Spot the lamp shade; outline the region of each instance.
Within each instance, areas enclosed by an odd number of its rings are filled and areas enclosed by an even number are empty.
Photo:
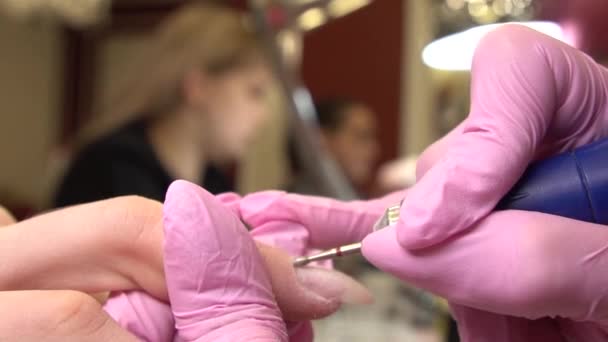
[[[474,52],[480,40],[489,32],[504,24],[505,23],[493,24],[477,26],[461,32],[443,37],[432,42],[423,49],[422,56],[423,62],[428,66],[435,69],[457,71],[467,71],[471,69]],[[531,28],[560,40],[564,41],[564,34],[559,24],[547,21],[533,21],[529,22],[516,22],[516,24],[520,24]]]

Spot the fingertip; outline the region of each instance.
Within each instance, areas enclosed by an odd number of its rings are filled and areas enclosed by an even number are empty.
[[[393,273],[398,265],[394,265],[393,263],[403,251],[403,249],[396,240],[396,232],[393,226],[373,233],[364,238],[362,242],[362,254],[368,262],[381,269],[390,273]]]
[[[166,233],[179,225],[194,221],[201,217],[201,213],[207,212],[207,204],[214,196],[198,185],[182,180],[175,180],[168,188],[163,206],[164,229]]]
[[[189,190],[189,183],[185,181],[180,180],[176,180],[170,184],[168,188],[166,193],[165,198],[163,205],[163,212],[165,215],[165,217],[173,213],[173,209],[179,209],[179,203]]]
[[[165,254],[172,254],[175,249],[184,250],[184,246],[180,249],[179,245],[192,246],[192,252],[208,251],[210,253],[230,254],[235,249],[244,248],[243,244],[249,237],[247,230],[234,211],[224,204],[212,194],[198,185],[185,181],[178,180],[172,183],[169,187],[163,209],[165,236]]]
[[[186,181],[179,180],[173,182],[169,187],[163,207],[164,245],[164,253],[165,271],[176,269],[197,268],[196,263],[192,259],[199,259],[203,251],[214,254],[222,242],[237,241],[232,235],[230,212],[218,202],[214,201],[215,197],[199,186]],[[218,216],[224,218],[222,229],[218,229]]]
[[[425,252],[419,253],[403,247],[397,239],[397,231],[395,225],[373,233],[367,236],[362,242],[362,254],[366,260],[378,268],[399,278],[405,281],[409,281],[420,278],[424,278],[428,276],[432,266],[430,263],[433,260],[423,256]]]
[[[432,246],[437,243],[439,239],[436,237],[430,236],[429,232],[421,232],[420,230],[408,227],[396,226],[396,239],[401,247],[410,250],[415,250],[427,248]]]
[[[294,267],[292,263],[293,260],[284,250],[258,243],[258,248],[265,262],[276,300],[285,320],[290,321],[304,321],[323,318],[337,311],[343,303],[356,304],[368,304],[373,301],[373,297],[365,287],[346,275],[337,271],[314,267]]]
[[[172,182],[167,190],[164,203],[166,207],[173,207],[180,203],[185,199],[188,200],[195,196],[203,196],[206,192],[203,188],[193,183],[183,180],[177,180]]]
[[[183,189],[186,189],[194,185],[194,184],[184,180],[174,180],[169,186],[167,192],[167,194],[171,194],[177,192],[178,192]]]

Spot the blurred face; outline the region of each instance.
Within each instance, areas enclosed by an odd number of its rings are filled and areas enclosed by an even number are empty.
[[[346,109],[343,121],[336,131],[330,132],[323,132],[324,141],[328,149],[343,169],[349,179],[356,185],[362,185],[369,181],[372,175],[373,167],[377,160],[379,151],[376,132],[376,121],[373,112],[365,106],[355,105]]]
[[[205,135],[202,139],[210,158],[217,161],[231,160],[242,157],[255,136],[256,132],[268,117],[267,98],[267,92],[271,82],[271,75],[265,66],[261,64],[240,67],[217,76],[210,76],[201,80],[201,101],[194,101],[200,108],[200,114],[204,116],[202,131]]]

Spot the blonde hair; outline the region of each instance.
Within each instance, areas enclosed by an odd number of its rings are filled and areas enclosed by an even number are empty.
[[[81,146],[102,135],[134,120],[167,112],[177,106],[181,100],[181,87],[185,74],[194,68],[199,68],[211,75],[217,75],[243,65],[262,61],[261,45],[252,24],[247,16],[225,6],[210,4],[197,3],[187,5],[168,17],[161,25],[155,35],[137,67],[122,87],[113,87],[118,91],[109,103],[104,116],[88,124],[77,137],[77,145]]]

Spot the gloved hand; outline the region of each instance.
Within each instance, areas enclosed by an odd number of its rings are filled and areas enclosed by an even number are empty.
[[[593,141],[606,135],[606,71],[580,52],[548,37],[523,27],[507,26],[492,33],[482,41],[476,54],[473,72],[473,100],[471,116],[455,130],[424,153],[418,166],[420,175],[432,168],[409,193],[397,227],[370,235],[364,242],[364,255],[376,265],[420,286],[437,291],[455,302],[495,312],[534,318],[560,314],[578,320],[602,321],[603,288],[590,286],[597,271],[591,270],[603,260],[602,248],[605,236],[596,226],[546,215],[516,212],[497,213],[480,222],[521,175],[531,160],[553,154]],[[246,221],[252,225],[273,220],[303,224],[309,229],[310,245],[325,248],[355,241],[370,233],[372,224],[385,207],[401,199],[398,194],[368,204],[359,202],[343,203],[329,200],[266,192],[245,197],[241,204],[241,215],[247,218],[247,208],[253,208]],[[545,337],[554,341],[556,328],[565,336],[578,335],[576,326],[544,320],[532,321],[468,309],[489,327],[517,327],[511,336]],[[477,227],[470,234],[451,239],[447,245],[409,253],[401,247],[426,247],[473,226]],[[466,314],[460,314],[465,332],[481,326],[465,320]],[[567,252],[544,249],[565,243]],[[589,232],[585,237],[578,237],[581,226]],[[576,236],[578,249],[572,249],[571,238]],[[558,273],[571,268],[575,276]],[[517,249],[504,249],[510,244],[517,244]],[[433,256],[432,262],[419,256]],[[448,146],[450,153],[443,155]]]
[[[363,242],[363,254],[373,264],[405,281],[447,298],[451,303],[488,312],[532,319],[538,319],[549,316],[566,318],[578,321],[592,322],[603,325],[608,323],[608,287],[598,276],[608,263],[608,229],[602,226],[539,213],[518,211],[495,212],[482,220],[470,231],[432,248],[412,251],[403,248],[396,239],[397,227],[393,226],[370,235]],[[502,336],[507,341],[523,341],[522,337],[514,340],[510,335],[501,335],[477,317],[468,320],[459,318],[459,311],[457,307],[455,313],[466,341],[482,341],[489,337]],[[500,318],[507,324],[512,320]],[[535,338],[530,340],[537,341],[542,339]]]
[[[364,241],[364,255],[374,264],[422,287],[437,291],[452,300],[452,309],[458,321],[461,334],[466,341],[502,340],[507,341],[554,341],[563,338],[570,341],[605,341],[606,290],[599,286],[594,269],[607,261],[602,250],[607,243],[605,232],[597,231],[600,227],[594,227],[582,238],[576,230],[588,224],[545,215],[520,212],[495,213],[479,223],[473,231],[456,237],[441,245],[412,254],[420,264],[416,271],[411,268],[413,261],[408,262],[399,255],[386,254],[386,243],[394,243],[395,236],[403,238],[399,241],[423,241],[416,227],[430,211],[420,211],[410,235],[411,222],[407,212],[421,206],[411,194],[444,182],[447,186],[440,196],[430,196],[440,204],[430,210],[441,210],[444,201],[451,204],[451,210],[439,218],[429,237],[456,234],[464,226],[458,227],[463,221],[455,221],[454,230],[443,232],[441,225],[457,212],[465,213],[466,220],[481,212],[475,206],[477,202],[492,201],[504,192],[490,193],[489,185],[498,177],[504,180],[502,164],[493,170],[482,162],[500,155],[495,149],[520,144],[516,149],[532,150],[535,156],[542,156],[567,148],[572,148],[604,135],[606,113],[603,108],[607,95],[600,73],[589,77],[588,73],[601,69],[579,52],[539,34],[520,27],[505,27],[486,38],[477,52],[476,60],[483,56],[488,64],[509,55],[515,62],[529,57],[529,49],[516,50],[522,43],[547,56],[548,60],[535,68],[562,68],[568,77],[575,93],[569,93],[566,85],[549,83],[552,76],[548,75],[536,83],[530,81],[530,71],[513,72],[520,64],[506,64],[506,71],[497,63],[489,77],[483,60],[478,62],[482,69],[474,69],[473,82],[493,90],[520,91],[522,95],[507,97],[501,102],[494,104],[481,97],[473,97],[473,110],[468,120],[424,152],[417,169],[422,180],[407,197],[396,232],[382,232]],[[467,158],[461,148],[477,138],[484,140],[470,150],[481,159],[469,158],[466,167],[458,166],[458,179],[441,168]],[[546,98],[547,89],[553,89],[556,103],[553,116],[542,106],[544,98],[530,100],[526,96],[540,91]],[[543,319],[533,321],[492,312],[532,318],[558,316],[596,323]],[[434,269],[425,257],[429,253],[442,257],[444,270]],[[538,131],[529,131],[529,127],[536,128],[539,123],[547,126],[551,138],[538,138]],[[492,133],[514,125],[521,127],[513,135],[505,133],[497,136]],[[509,116],[497,109],[484,114],[481,108],[493,109],[497,104],[518,115]],[[480,167],[485,173],[466,173],[469,164],[474,166],[481,161]],[[499,79],[516,82],[508,86],[488,83]],[[526,101],[508,107],[510,98],[519,99],[523,97]],[[439,181],[433,181],[435,170],[443,170]],[[522,66],[531,69],[535,63],[532,59]],[[474,269],[480,275],[475,279],[468,277]],[[475,126],[493,128],[469,132]],[[424,271],[427,275],[425,280],[416,279]],[[528,139],[515,138],[522,134],[530,134]],[[529,141],[543,141],[539,147]],[[467,181],[472,185],[470,190],[463,186]],[[570,248],[571,243],[577,244],[578,250]],[[495,249],[496,253],[489,254],[488,247]],[[492,53],[499,54],[498,58],[489,58]],[[488,267],[501,272],[487,272]],[[471,287],[476,282],[478,286],[474,292]],[[458,243],[461,250],[451,247]],[[518,246],[508,250],[503,246]],[[569,111],[577,115],[565,116]]]
[[[334,312],[343,303],[365,303],[371,300],[369,293],[357,283],[341,273],[313,268],[298,269],[296,274],[290,263],[290,258],[283,251],[258,242],[257,248],[265,261],[266,267],[269,271],[272,290],[282,312],[280,319],[293,320],[285,325],[290,341],[303,342],[312,340],[312,327],[308,321],[301,321],[312,317],[319,318]],[[142,292],[134,291],[126,293],[115,294],[103,308],[122,326],[144,341],[171,341],[175,335],[173,315],[169,306],[163,302],[155,299]],[[225,194],[217,197],[221,204],[214,202],[209,194],[197,186],[181,181],[171,186],[165,208],[165,219],[172,218],[171,228],[178,231],[191,230],[196,234],[200,230],[213,235],[213,230],[224,226],[226,222],[213,221],[213,225],[193,225],[191,217],[184,217],[182,211],[176,212],[176,208],[182,205],[180,201],[187,201],[191,212],[203,216],[222,208],[227,221],[231,216],[228,208],[234,208],[240,197],[234,194]],[[283,247],[291,253],[307,252],[306,246],[292,243],[280,237],[285,236],[296,237],[306,230],[302,226],[292,225],[287,227],[271,223],[260,226],[250,233],[257,240],[274,246]],[[263,274],[258,272],[241,274],[238,269],[226,276],[223,270],[211,277],[237,283],[245,283],[245,278]],[[169,283],[182,281],[187,277],[178,272],[179,280],[167,279]],[[183,246],[179,246],[180,253],[193,253],[192,249],[187,251]],[[247,251],[242,251],[244,259],[252,259]],[[205,207],[207,201],[213,204],[213,210]],[[166,249],[166,253],[176,253],[171,249]],[[204,197],[201,201],[196,200],[199,195]],[[228,308],[238,312],[239,308]],[[209,317],[198,317],[206,321]],[[222,316],[227,313],[219,312]],[[225,234],[232,234],[228,230]],[[213,295],[204,293],[199,295]]]
[[[141,251],[136,247],[147,244],[149,223],[157,208],[160,219],[160,205],[151,201],[130,197],[97,202],[56,211],[16,223],[10,214],[0,206],[1,258],[3,262],[3,275],[0,279],[0,314],[3,318],[0,324],[0,341],[74,340],[101,341],[137,341],[136,337],[115,323],[102,309],[98,301],[103,295],[92,296],[80,291],[97,291],[105,287],[114,288],[129,287],[143,279],[147,280],[147,288],[153,293],[161,293],[154,284],[156,277],[146,265],[155,258],[153,249],[145,254],[146,261],[140,262],[131,257],[134,251]],[[122,242],[130,243],[131,251],[120,254]],[[122,265],[110,265],[119,254]],[[131,266],[141,274],[126,271],[125,264]],[[136,232],[139,239],[131,239],[131,232]],[[117,234],[113,227],[121,227],[122,233]]]
[[[484,341],[527,342],[547,342],[566,341],[571,342],[606,341],[606,330],[603,326],[589,322],[575,322],[571,320],[558,318],[545,318],[534,320],[488,312],[452,304],[451,308],[453,313],[458,320],[458,328],[462,341]]]
[[[282,228],[275,231],[274,241],[284,247],[291,246],[290,251],[296,255],[304,255],[305,251],[301,246],[309,248],[326,249],[361,241],[366,236],[372,232],[374,223],[381,217],[388,206],[397,204],[405,197],[406,189],[372,201],[358,201],[344,202],[327,198],[286,193],[281,191],[264,191],[248,195],[237,201],[232,202],[231,207],[240,216],[242,220],[255,229],[264,230],[263,226],[270,225]],[[297,230],[297,234],[292,233]]]
[[[167,194],[163,212],[165,232],[164,259],[168,290],[172,309],[180,337],[186,340],[234,341],[243,340],[287,340],[287,331],[282,317],[316,307],[317,312],[334,312],[345,297],[354,293],[342,276],[335,272],[317,268],[300,268],[295,271],[291,264],[291,259],[284,251],[268,246],[256,246],[240,220],[228,209],[202,188],[183,181],[177,181],[172,184]],[[272,285],[264,260],[269,269],[282,269],[281,289]],[[275,299],[290,297],[293,307],[285,306],[282,316]],[[262,259],[258,251],[260,247],[264,250]]]
[[[603,326],[588,322],[575,322],[571,320],[543,318],[534,320],[489,312],[459,305],[452,302],[450,304],[453,316],[458,320],[458,328],[463,341],[516,341],[520,342],[527,341],[602,341],[606,339],[606,332]],[[449,141],[449,136],[434,144],[428,149],[419,169],[423,171],[428,170],[432,164],[441,158],[447,152],[447,145],[444,141]],[[521,264],[526,264],[525,258],[521,257]],[[500,240],[495,244],[500,248]],[[377,262],[382,265],[382,260]],[[405,279],[407,275],[400,278]],[[502,291],[496,294],[501,295]]]
[[[473,105],[471,117],[447,137],[425,152],[421,159],[420,173],[425,172],[425,160],[432,159],[441,146],[450,146],[450,152],[414,187],[415,195],[409,194],[402,213],[397,235],[406,247],[425,247],[465,229],[488,213],[500,198],[515,182],[532,159],[545,156],[589,142],[605,135],[605,100],[604,71],[588,58],[570,47],[523,27],[507,26],[491,34],[482,42],[476,55],[473,73]],[[311,247],[326,248],[357,241],[371,232],[371,227],[385,207],[404,198],[402,193],[369,203],[358,202],[342,203],[337,201],[271,192],[249,195],[239,202],[240,216],[252,226],[274,221],[302,224],[309,229],[307,238]],[[365,256],[382,268],[387,263],[395,263],[394,273],[408,280],[407,272],[399,272],[399,256],[384,259],[384,241],[374,244],[370,242],[383,236],[390,240],[390,230],[374,234],[366,240]],[[554,322],[528,322],[508,317],[508,324],[529,327],[528,331],[551,326]],[[438,229],[426,231],[415,227],[432,221]],[[424,287],[433,289],[432,284],[424,283]],[[532,316],[527,311],[519,315]],[[445,203],[458,204],[446,207]],[[506,310],[515,314],[518,310]],[[486,259],[484,255],[475,259]]]
[[[499,200],[515,184],[531,161],[580,146],[608,135],[608,71],[581,52],[559,41],[520,25],[508,25],[497,29],[483,38],[475,52],[471,76],[471,111],[466,121],[440,143],[449,145],[449,150],[411,189],[401,212],[401,220],[397,230],[397,238],[402,246],[409,249],[429,247],[470,228],[493,209]],[[421,157],[421,163],[434,152],[431,147]]]

